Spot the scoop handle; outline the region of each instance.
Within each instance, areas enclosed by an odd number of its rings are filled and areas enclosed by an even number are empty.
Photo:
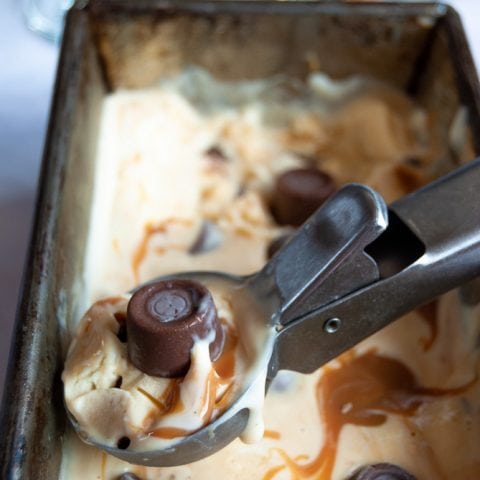
[[[265,266],[262,270],[247,280],[247,288],[256,297],[257,303],[263,305],[270,323],[276,325],[284,325],[293,319],[319,307],[378,278],[379,274],[376,263],[362,251],[387,228],[387,208],[382,198],[370,188],[360,184],[351,184],[342,188],[308,219],[291,239]],[[335,282],[330,281],[335,272]]]
[[[272,371],[279,369],[289,369],[307,373],[312,371],[404,314],[446,292],[480,275],[480,157],[452,173],[397,201],[390,206],[392,216],[412,233],[422,248],[419,258],[405,268],[389,273],[387,268],[384,277],[338,300],[294,320],[279,332],[276,344],[276,351],[272,361]],[[411,244],[399,242],[397,236],[388,230],[371,246],[380,245],[381,249],[367,248],[382,270],[382,262],[388,266],[395,263],[395,259],[401,260],[406,250],[410,254]]]

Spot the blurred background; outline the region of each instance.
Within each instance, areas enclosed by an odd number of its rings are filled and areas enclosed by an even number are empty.
[[[2,393],[9,348],[30,229],[36,191],[37,178],[41,159],[58,54],[58,44],[55,40],[60,30],[60,15],[62,8],[67,8],[71,0],[0,0],[0,299],[0,398]],[[461,13],[477,66],[480,65],[480,0],[453,0],[449,2]]]

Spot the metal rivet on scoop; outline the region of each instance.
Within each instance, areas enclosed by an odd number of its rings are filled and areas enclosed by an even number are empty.
[[[329,319],[325,322],[324,327],[325,332],[330,333],[336,333],[339,329],[341,325],[341,321],[338,317],[334,317]]]
[[[212,360],[216,360],[222,351],[224,340],[224,332],[217,318],[217,312],[212,296],[206,287],[197,282],[179,279],[162,281],[142,287],[130,299],[127,309],[127,349],[130,360],[138,369],[150,375],[165,377],[176,377],[184,375],[188,370],[190,363],[190,353],[196,338],[203,339],[211,336],[213,340],[210,344],[210,355]]]

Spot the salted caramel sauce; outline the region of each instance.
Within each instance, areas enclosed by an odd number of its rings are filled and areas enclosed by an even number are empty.
[[[126,313],[122,311],[118,312],[115,312],[114,315],[115,319],[116,319],[119,325],[125,325],[126,321]]]
[[[169,226],[173,224],[178,224],[191,227],[192,221],[179,218],[170,218],[158,224],[147,223],[144,227],[143,236],[132,257],[131,265],[134,274],[135,282],[138,283],[140,278],[139,269],[147,254],[149,244],[152,237],[157,234],[165,234],[168,230]],[[162,254],[166,249],[161,249]]]
[[[273,430],[265,430],[264,433],[263,437],[266,438],[277,440],[278,440],[282,437],[281,436],[280,432]]]
[[[422,404],[430,401],[435,397],[457,395],[465,392],[477,381],[477,377],[462,386],[444,389],[420,385],[411,370],[400,361],[380,355],[371,350],[359,355],[349,351],[338,359],[339,366],[326,366],[316,386],[316,400],[325,431],[324,444],[315,458],[307,463],[299,463],[298,459],[293,459],[284,451],[278,448],[272,449],[280,455],[284,463],[269,469],[263,477],[263,480],[272,480],[281,470],[288,469],[294,479],[313,477],[318,480],[330,480],[335,463],[339,438],[343,427],[349,424],[366,427],[373,427],[381,425],[386,422],[388,413],[412,418]]]
[[[201,408],[204,412],[202,416],[203,425],[208,424],[212,416],[215,405],[215,396],[218,383],[215,372],[211,369],[207,379],[204,391],[201,398],[202,402]],[[158,427],[149,433],[149,435],[159,438],[168,439],[173,439],[179,437],[183,437],[194,433],[198,430],[191,430],[174,427]],[[171,409],[167,413],[173,412],[177,408],[176,405],[181,402],[179,395],[180,389],[178,389],[178,397],[173,401]]]
[[[234,328],[229,325],[225,322],[222,322],[222,326],[226,329],[225,336],[225,341],[222,353],[218,359],[213,364],[214,369],[215,371],[222,381],[227,381],[232,378],[235,372],[235,357],[238,340],[238,336]]]
[[[195,433],[188,430],[183,429],[174,427],[159,427],[151,432],[150,435],[159,438],[168,439],[172,439],[186,436],[190,434]]]
[[[101,480],[105,480],[106,476],[105,473],[106,471],[107,455],[105,452],[102,452],[101,461],[100,476]]]
[[[148,434],[157,438],[172,439],[179,437],[183,437],[194,433],[212,421],[216,412],[219,412],[225,409],[229,404],[229,387],[233,384],[230,384],[225,393],[218,399],[216,397],[216,392],[220,382],[215,370],[212,368],[207,379],[204,392],[202,396],[202,404],[201,408],[204,412],[202,416],[202,425],[199,429],[191,430],[184,429],[173,427],[160,427],[155,429]],[[177,408],[178,403],[182,403],[180,399],[178,399],[169,412],[174,412]]]
[[[214,370],[212,369],[209,375],[205,386],[205,390],[202,399],[203,403],[201,408],[205,411],[202,417],[203,424],[200,428],[210,423],[214,415],[214,412],[217,406],[216,396],[216,392],[219,382]],[[157,438],[172,439],[193,434],[200,429],[190,430],[173,427],[159,427],[148,434]],[[175,406],[174,406],[171,411],[175,411]]]
[[[211,416],[210,420],[213,420],[213,415],[217,416],[221,413],[225,411],[232,403],[234,388],[233,390],[234,382],[230,382],[224,392],[220,395],[218,397],[215,401],[213,414]],[[205,422],[204,425],[205,425],[209,422]],[[222,384],[219,381],[218,384]]]
[[[154,397],[142,388],[138,387],[137,390],[151,401],[157,408],[154,420],[160,416],[176,411],[181,411],[183,407],[180,397],[180,388],[181,380],[177,379],[172,379],[161,395],[158,399]]]
[[[207,425],[212,417],[216,399],[216,393],[218,382],[217,377],[213,369],[209,373],[205,387],[205,391],[202,398],[203,402],[203,406],[204,412],[202,416],[203,425]]]
[[[395,170],[395,173],[400,184],[405,192],[408,193],[412,192],[423,186],[428,181],[425,177],[425,172],[421,169],[405,164],[399,164]]]
[[[112,306],[124,301],[124,297],[118,296],[114,296],[112,297],[108,297],[97,301],[96,304],[98,306],[105,306],[112,305]]]
[[[430,350],[434,343],[438,335],[438,319],[437,314],[438,302],[439,301],[435,300],[431,302],[416,309],[423,321],[425,321],[429,328],[429,336],[420,339],[420,341],[424,351]]]
[[[229,406],[232,393],[233,379],[235,371],[235,354],[238,341],[238,337],[233,327],[223,322],[226,331],[224,348],[219,358],[214,362],[207,379],[202,397],[202,401],[201,410],[203,411],[202,420],[203,423],[201,428],[211,422],[216,415],[224,410]],[[170,413],[181,411],[184,407],[181,401],[180,392],[180,386],[183,379],[172,380],[160,399],[154,402],[159,408],[156,417]],[[159,427],[147,434],[158,438],[171,439],[193,434],[196,430],[190,430],[172,427]],[[227,386],[222,394],[217,397],[217,391],[220,385]]]

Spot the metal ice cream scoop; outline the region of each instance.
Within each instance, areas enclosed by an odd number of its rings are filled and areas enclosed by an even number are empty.
[[[193,272],[167,277],[189,279],[201,282],[224,281],[241,302],[248,297],[262,317],[252,316],[273,333],[273,347],[263,356],[268,370],[266,382],[267,387],[279,370],[286,369],[304,373],[312,372],[327,362],[404,314],[443,293],[480,275],[480,158],[447,176],[397,201],[388,207],[380,196],[370,188],[356,184],[347,185],[331,197],[297,232],[258,273],[243,278],[216,272]],[[242,403],[240,394],[238,399],[218,418],[197,432],[179,439],[178,443],[161,450],[137,452],[93,444],[130,463],[151,466],[170,466],[190,463],[212,454],[225,446],[243,432],[250,414],[247,408],[237,408]]]

